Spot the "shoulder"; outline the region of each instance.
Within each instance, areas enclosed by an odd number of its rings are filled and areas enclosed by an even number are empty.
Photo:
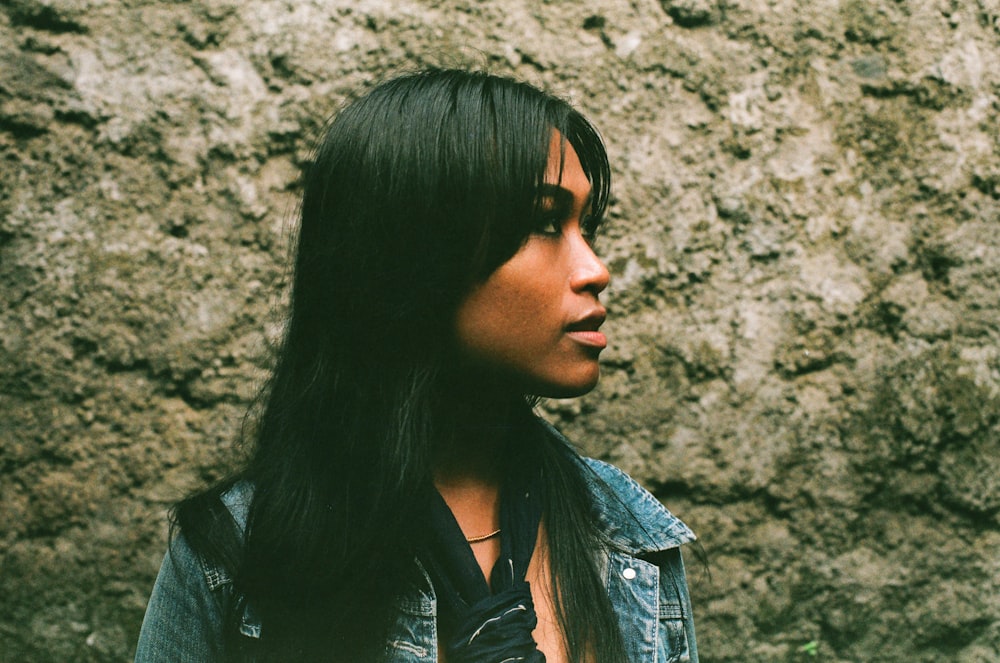
[[[222,647],[225,624],[236,617],[240,634],[259,638],[260,625],[248,604],[235,595],[230,571],[221,563],[212,561],[192,543],[191,533],[204,538],[205,532],[189,532],[182,526],[172,536],[148,603],[137,646],[135,661],[145,663],[170,663],[174,661],[214,661],[223,659]],[[249,482],[239,482],[224,490],[221,494],[207,495],[196,504],[196,508],[209,509],[211,513],[221,512],[223,518],[231,518],[237,527],[235,545],[241,544],[253,491]],[[208,539],[218,539],[224,529],[216,519],[214,531],[208,533]],[[206,517],[201,528],[207,529],[212,521]]]
[[[695,540],[696,536],[680,519],[675,516],[648,491],[622,470],[606,462],[580,456],[584,479],[590,489],[595,517],[603,533],[615,544],[631,554],[645,554],[675,548]],[[565,441],[561,433],[548,423],[542,422],[552,434]]]
[[[253,485],[244,479],[230,485],[209,490],[194,496],[179,505],[175,522],[177,526],[170,543],[169,554],[190,570],[199,570],[209,589],[213,591],[232,585],[232,566],[238,558],[244,542],[244,537],[253,496]]]
[[[193,551],[190,556],[196,560],[204,583],[212,594],[216,595],[223,612],[236,617],[239,631],[242,635],[252,638],[260,638],[260,622],[252,607],[234,587],[232,561],[224,562],[220,559],[207,556],[201,551]],[[231,521],[229,527],[216,520],[219,525],[216,538],[235,537],[227,539],[231,544],[241,548],[245,542],[245,534],[250,510],[254,494],[254,484],[246,480],[239,480],[213,498],[224,507]],[[183,530],[178,537],[183,544]],[[223,530],[230,532],[223,536]],[[230,526],[235,524],[235,530]]]

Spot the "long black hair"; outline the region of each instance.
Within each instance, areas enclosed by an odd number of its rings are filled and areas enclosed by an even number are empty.
[[[524,83],[486,73],[435,69],[389,79],[343,109],[328,126],[305,178],[287,329],[270,382],[261,396],[247,466],[222,485],[178,504],[174,521],[197,552],[230,570],[237,590],[254,608],[264,624],[258,658],[367,661],[381,659],[393,606],[412,574],[435,441],[446,431],[449,414],[446,398],[455,311],[465,295],[517,251],[535,227],[553,130],[575,149],[592,187],[592,214],[600,219],[608,202],[610,171],[603,142],[588,121],[564,101]],[[544,508],[557,613],[572,660],[625,661],[621,638],[591,551],[604,544],[590,519],[590,500],[579,459],[554,437],[530,452],[550,484]],[[218,495],[240,478],[253,482],[254,494],[244,541],[219,535]],[[530,415],[530,395],[518,395],[520,413]]]

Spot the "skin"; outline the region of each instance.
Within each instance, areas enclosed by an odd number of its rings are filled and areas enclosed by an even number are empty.
[[[591,187],[574,149],[555,132],[551,140],[542,205],[548,212],[546,224],[531,235],[517,253],[470,292],[457,311],[455,329],[460,361],[466,366],[468,375],[476,377],[452,401],[462,434],[438,454],[435,466],[435,484],[467,538],[494,531],[498,527],[500,477],[496,475],[503,441],[496,437],[489,422],[505,422],[505,404],[524,393],[563,398],[581,395],[593,389],[599,378],[598,358],[607,341],[598,329],[606,314],[598,296],[608,285],[610,273],[594,252],[585,235]],[[539,622],[532,635],[549,663],[569,663],[550,590],[551,574],[543,522],[527,574]],[[471,545],[486,581],[500,553],[499,537]]]
[[[471,365],[506,382],[517,392],[560,398],[578,396],[592,390],[599,378],[598,355],[607,342],[597,329],[606,314],[598,296],[608,285],[609,273],[584,236],[583,227],[589,208],[590,184],[571,145],[565,143],[563,160],[561,136],[553,135],[546,178],[555,195],[543,197],[543,207],[554,212],[550,225],[531,235],[517,253],[472,290],[456,312],[456,336],[461,353]]]

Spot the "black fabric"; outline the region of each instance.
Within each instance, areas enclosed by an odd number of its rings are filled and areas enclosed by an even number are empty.
[[[441,641],[449,663],[497,663],[519,661],[530,663],[544,663],[545,657],[537,648],[531,634],[537,623],[529,585],[525,576],[535,545],[541,514],[541,482],[538,477],[511,477],[502,484],[500,500],[501,551],[487,584],[470,546],[446,503],[435,489],[429,521],[431,531],[422,557],[434,584],[439,606],[439,628],[444,636]]]

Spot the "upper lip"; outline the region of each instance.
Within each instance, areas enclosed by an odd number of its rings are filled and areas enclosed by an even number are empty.
[[[567,326],[568,331],[597,331],[606,319],[606,311],[602,306],[591,311],[576,321]]]

